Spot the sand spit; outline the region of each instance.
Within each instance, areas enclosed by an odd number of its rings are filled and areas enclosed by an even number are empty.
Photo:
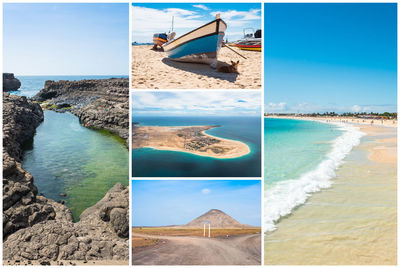
[[[204,133],[207,130],[218,126],[175,126],[171,127],[149,126],[133,126],[132,131],[132,149],[145,148],[152,148],[162,150],[176,151],[190,153],[201,156],[211,157],[225,159],[241,157],[251,152],[248,145],[238,141],[220,138]]]
[[[242,51],[236,48],[231,48],[248,58],[246,59],[242,58],[227,48],[222,47],[218,56],[219,65],[233,61],[240,61],[239,66],[239,74],[229,73],[221,73],[205,64],[198,64],[178,62],[169,60],[165,52],[155,51],[151,50],[152,45],[143,45],[139,46],[132,46],[132,83],[131,87],[135,89],[260,89],[262,85],[261,72],[262,67],[261,60],[262,53],[254,51]]]

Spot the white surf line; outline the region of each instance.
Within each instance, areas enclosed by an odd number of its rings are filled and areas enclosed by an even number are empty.
[[[351,151],[353,147],[360,144],[360,139],[367,133],[361,132],[359,128],[350,124],[334,122],[328,123],[337,126],[345,132],[334,140],[331,151],[326,156],[324,160],[313,170],[306,173],[295,179],[278,182],[271,188],[264,192],[264,229],[267,233],[276,229],[276,222],[282,217],[289,215],[293,209],[300,205],[305,203],[312,193],[318,192],[322,189],[331,187],[332,179],[336,177],[335,171],[342,164],[344,159]]]

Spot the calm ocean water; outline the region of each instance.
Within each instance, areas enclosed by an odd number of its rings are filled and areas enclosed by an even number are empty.
[[[94,76],[19,76],[15,75],[21,82],[21,86],[19,90],[10,92],[12,94],[29,97],[32,97],[42,89],[46,80],[52,80],[56,81],[63,80],[68,80],[73,81],[87,79],[96,79],[119,78],[128,78],[128,76],[98,76],[100,75]]]
[[[356,128],[345,125],[335,125],[309,121],[284,119],[264,119],[264,139],[265,157],[264,178],[265,176],[264,222],[267,232],[276,229],[275,223],[282,217],[290,214],[294,208],[304,203],[309,195],[331,185],[331,179],[335,177],[335,171],[352,148],[359,143],[362,133]]]
[[[118,181],[128,186],[129,180],[129,153],[123,141],[105,131],[96,131],[82,127],[77,117],[69,113],[58,113],[51,111],[44,111],[44,121],[36,130],[33,142],[26,144],[24,158],[22,163],[23,167],[33,175],[35,184],[38,188],[38,192],[49,198],[56,200],[64,200],[77,220],[83,210],[93,205],[102,198],[107,191]],[[46,80],[74,80],[111,78],[104,76],[16,76],[22,83],[20,90],[12,93],[29,97],[34,95],[43,87]]]
[[[203,125],[221,125],[221,127],[216,127],[205,132],[222,138],[237,140],[245,143],[251,148],[251,153],[242,157],[231,159],[219,159],[199,156],[188,153],[158,150],[147,148],[136,149],[132,153],[132,172],[134,177],[240,177],[261,177],[261,119],[257,117],[152,117],[134,116],[133,121],[139,123],[144,126],[180,126]]]

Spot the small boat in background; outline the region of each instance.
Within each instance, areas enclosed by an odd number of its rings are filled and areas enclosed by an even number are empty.
[[[162,46],[169,58],[176,61],[189,62],[212,64],[216,64],[217,60],[217,56],[222,44],[225,33],[227,27],[226,23],[222,20],[218,14],[214,20],[202,26],[166,43]]]
[[[244,38],[240,40],[235,43],[235,46],[242,50],[262,51],[261,50],[262,46],[261,41],[261,30],[258,30],[254,32],[254,28],[247,28],[243,30],[244,34]],[[250,30],[249,29],[253,31],[250,33],[246,33],[246,30]]]
[[[166,33],[155,33],[153,36],[153,44],[154,42],[153,50],[157,50],[157,49],[159,46],[162,50],[162,45],[169,41],[170,40],[174,39],[175,35],[175,32],[173,32],[174,22],[174,17],[172,17],[172,25],[170,30],[168,34]]]
[[[155,33],[153,36],[153,41],[154,45],[160,46],[161,47],[162,45],[168,41],[167,38],[167,34],[165,33]]]

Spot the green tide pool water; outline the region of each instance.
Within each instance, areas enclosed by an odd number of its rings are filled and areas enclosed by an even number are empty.
[[[73,213],[75,220],[77,220],[82,211],[98,202],[113,185],[118,182],[128,185],[129,181],[128,175],[129,171],[128,156],[128,151],[123,141],[118,137],[105,131],[92,130],[81,126],[77,117],[69,113],[58,113],[51,111],[44,111],[45,120],[37,129],[32,143],[27,146],[22,164],[24,169],[28,170],[33,175],[35,184],[41,194],[56,201],[63,200]]]
[[[63,201],[71,210],[76,221],[82,211],[98,202],[115,183],[119,182],[129,185],[129,153],[124,140],[115,135],[105,131],[94,130],[83,127],[75,115],[68,113],[57,113],[53,111],[44,111],[44,121],[36,128],[36,133],[32,140],[24,145],[24,154],[22,166],[33,175],[35,184],[39,193],[56,201]],[[19,91],[11,92],[13,94],[32,97],[43,88],[46,80],[67,80],[100,79],[112,78],[109,76],[15,76],[21,80],[22,85]]]

